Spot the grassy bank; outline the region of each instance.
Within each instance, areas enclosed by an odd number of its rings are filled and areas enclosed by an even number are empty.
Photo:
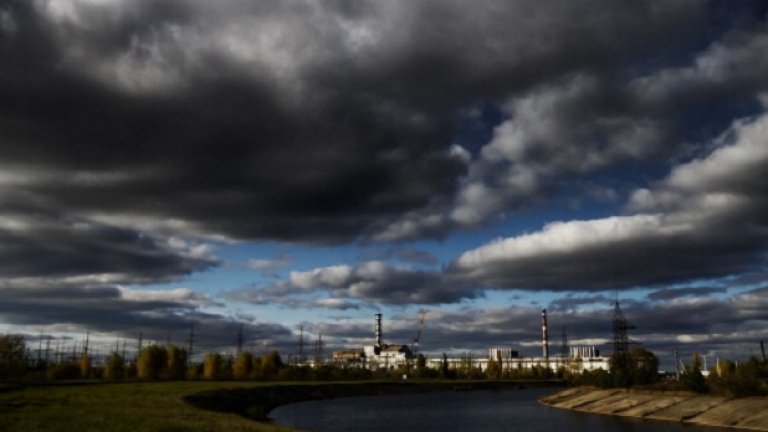
[[[240,431],[257,432],[290,430],[279,426],[254,422],[238,415],[201,410],[184,402],[183,397],[191,394],[226,388],[250,388],[261,392],[266,386],[252,383],[218,382],[162,382],[158,383],[93,384],[83,385],[26,387],[0,393],[0,432],[32,432],[36,431],[75,432],[97,431],[102,432],[181,431],[187,432],[206,431]]]
[[[463,390],[512,388],[524,386],[556,385],[560,382],[490,381],[431,381],[427,382],[381,382],[315,383],[193,382],[174,382],[32,386],[0,390],[0,432],[21,432],[46,431],[77,432],[96,431],[103,432],[182,431],[186,432],[207,431],[289,431],[290,429],[264,422],[267,413],[276,406],[292,402],[333,397]]]

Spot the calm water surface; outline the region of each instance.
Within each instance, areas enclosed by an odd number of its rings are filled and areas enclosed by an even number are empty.
[[[486,431],[577,432],[624,432],[647,431],[670,432],[722,432],[728,429],[684,425],[677,423],[640,420],[574,412],[546,407],[538,404],[537,397],[557,391],[552,389],[526,389],[520,390],[451,392],[406,395],[357,397],[305,402],[287,405],[275,409],[270,416],[276,422],[305,431],[328,432],[372,432],[415,431],[422,432],[443,431],[480,432]]]

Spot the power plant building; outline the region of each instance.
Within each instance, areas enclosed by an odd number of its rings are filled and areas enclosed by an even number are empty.
[[[414,357],[408,345],[390,344],[383,344],[382,321],[382,314],[378,313],[375,316],[374,344],[365,346],[361,349],[356,349],[339,351],[333,352],[333,362],[341,365],[363,367],[372,369],[385,368],[394,368],[405,365]]]

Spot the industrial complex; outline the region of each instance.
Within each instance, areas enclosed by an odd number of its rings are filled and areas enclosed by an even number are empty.
[[[474,358],[470,356],[426,358],[426,367],[438,368],[447,363],[449,368],[457,368],[461,366],[474,368],[485,371],[491,362],[496,362],[502,370],[517,369],[530,369],[536,367],[542,367],[554,370],[564,367],[574,372],[589,371],[598,369],[609,370],[608,358],[602,355],[594,345],[563,345],[568,348],[555,355],[549,355],[549,337],[546,308],[541,312],[542,328],[542,352],[540,356],[524,357],[510,347],[490,347],[487,356]],[[417,359],[417,353],[408,344],[384,344],[382,325],[382,313],[375,314],[373,345],[333,352],[332,363],[338,366],[364,368],[373,370],[382,368],[393,369],[411,364]],[[418,346],[424,319],[422,315],[418,333],[414,341],[414,347]],[[626,336],[626,319],[623,324]]]

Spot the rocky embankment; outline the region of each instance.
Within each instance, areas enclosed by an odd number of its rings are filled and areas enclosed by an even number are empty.
[[[619,389],[599,389],[584,387],[575,387],[541,398],[540,402],[548,406],[584,412],[658,420],[673,421],[711,426],[728,427],[753,430],[768,431],[768,397],[731,398],[701,395],[693,393],[659,392]]]

